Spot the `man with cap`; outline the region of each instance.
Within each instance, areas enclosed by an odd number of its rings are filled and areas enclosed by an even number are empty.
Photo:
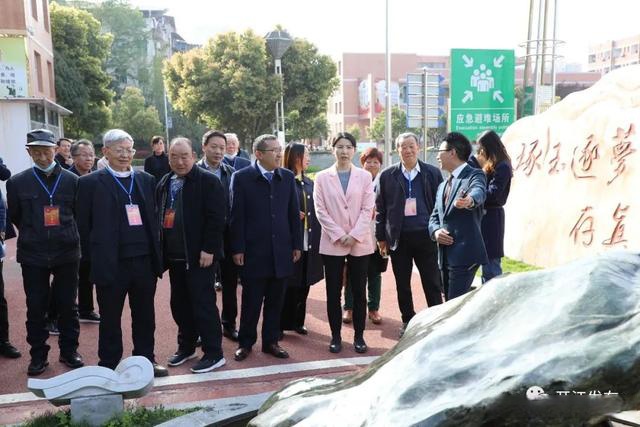
[[[27,134],[27,150],[34,163],[33,167],[11,177],[7,183],[7,196],[10,219],[18,227],[17,260],[21,265],[27,308],[27,341],[30,345],[31,362],[28,367],[28,375],[38,375],[44,372],[48,364],[47,358],[50,347],[47,343],[48,333],[45,328],[45,317],[50,291],[58,312],[60,334],[59,339],[60,355],[59,360],[71,368],[78,368],[84,364],[81,356],[77,353],[79,330],[78,314],[76,304],[80,250],[78,229],[74,217],[74,202],[79,179],[72,173],[65,170],[55,161],[56,143],[53,133],[40,128]],[[51,274],[54,279],[50,290]]]
[[[113,129],[103,135],[104,153],[108,161],[107,167],[79,178],[76,206],[78,226],[83,244],[83,256],[90,259],[90,281],[95,284],[100,317],[98,351],[99,365],[114,369],[121,360],[123,351],[121,324],[121,318],[125,299],[128,294],[132,325],[133,355],[144,356],[154,364],[154,373],[156,377],[169,375],[167,369],[155,363],[154,348],[155,317],[154,302],[157,279],[162,275],[160,241],[159,231],[155,213],[155,178],[146,172],[133,170],[131,164],[135,152],[132,138],[125,130]]]

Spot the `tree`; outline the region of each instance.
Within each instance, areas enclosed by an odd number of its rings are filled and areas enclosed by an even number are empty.
[[[303,39],[294,39],[293,43],[285,53],[282,59],[282,68],[284,79],[284,101],[286,117],[285,124],[288,139],[309,139],[326,136],[328,129],[326,122],[326,104],[329,97],[338,86],[338,80],[336,76],[336,66],[329,56],[319,54],[317,48],[309,42]]]
[[[406,113],[397,107],[392,107],[391,117],[392,131],[392,138],[394,138],[401,133],[409,131],[417,133],[420,133],[420,130],[406,128]],[[385,140],[385,118],[386,114],[384,109],[375,119],[369,131],[369,138],[376,140]]]
[[[275,105],[280,93],[280,83],[272,70],[264,39],[248,30],[242,34],[231,32],[220,34],[206,43],[204,47],[191,50],[181,54],[174,54],[165,66],[164,75],[168,94],[173,106],[184,113],[188,118],[201,121],[210,127],[237,133],[244,140],[251,140],[260,134],[272,132]]]
[[[101,22],[104,30],[112,34],[113,38],[110,55],[107,62],[107,69],[113,78],[113,88],[118,96],[122,95],[126,86],[134,84],[142,88],[145,95],[149,101],[152,88],[152,65],[147,62],[147,43],[150,35],[146,27],[142,13],[137,9],[132,7],[127,0],[105,0],[88,10]]]
[[[174,55],[165,67],[164,76],[168,94],[174,107],[193,120],[199,120],[209,126],[238,133],[244,141],[251,140],[261,133],[273,132],[275,124],[275,105],[282,92],[282,82],[273,72],[273,60],[267,52],[265,40],[249,30],[241,34],[233,32],[222,34],[211,40],[202,48]],[[284,78],[284,95],[287,137],[291,139],[311,138],[326,135],[328,128],[325,113],[327,98],[335,88],[335,66],[328,57],[318,55],[315,46],[303,40],[295,40],[292,46],[282,59]]]
[[[347,130],[348,134],[349,133],[358,141],[360,140],[361,134],[360,127],[356,124],[352,124]]]
[[[111,80],[104,67],[109,51],[112,39],[110,35],[101,33],[100,24],[93,16],[85,11],[60,5],[54,2],[50,8],[50,19],[55,61],[55,83],[57,102],[72,111],[73,115],[65,119],[65,130],[67,135],[76,138],[94,138],[110,126],[111,113],[108,107],[112,101],[113,93],[109,88]]]
[[[158,110],[153,106],[145,107],[145,100],[140,89],[133,87],[126,87],[121,98],[113,107],[113,120],[114,126],[127,131],[133,137],[135,141],[143,144],[156,134],[162,133],[163,128],[159,118]]]

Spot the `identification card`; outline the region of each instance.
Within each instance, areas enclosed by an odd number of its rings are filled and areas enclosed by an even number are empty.
[[[60,224],[60,210],[59,206],[54,206],[48,205],[44,207],[44,227],[59,226]]]
[[[142,221],[138,205],[136,204],[132,204],[130,205],[126,205],[126,212],[128,220],[129,225],[132,226],[137,226],[142,225]]]
[[[174,226],[175,214],[175,210],[170,208],[169,208],[165,210],[163,225],[163,228],[168,229],[172,229]]]
[[[416,198],[407,198],[405,204],[404,215],[407,216],[416,216],[417,214],[417,209]]]

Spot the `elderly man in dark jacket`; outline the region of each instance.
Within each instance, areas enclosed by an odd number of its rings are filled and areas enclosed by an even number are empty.
[[[415,314],[411,286],[411,278],[414,262],[419,271],[423,290],[429,307],[442,303],[442,291],[440,274],[437,261],[438,257],[437,246],[429,237],[428,224],[434,205],[438,186],[443,180],[441,172],[436,168],[419,160],[420,147],[417,136],[412,133],[403,133],[396,138],[396,145],[400,158],[400,162],[390,166],[381,172],[377,188],[376,207],[376,236],[381,255],[391,254],[391,261],[396,282],[397,296],[403,324],[400,333],[401,337],[407,324]]]
[[[101,316],[98,347],[99,365],[114,369],[119,363],[123,353],[121,319],[124,302],[128,295],[132,321],[133,355],[144,356],[154,364],[154,376],[168,376],[168,370],[156,363],[154,353],[155,312],[154,301],[157,279],[162,275],[160,242],[155,203],[155,178],[146,172],[133,170],[131,163],[135,153],[131,136],[123,130],[111,129],[103,137],[105,155],[108,160],[107,167],[80,178],[76,205],[77,219],[82,241],[82,249],[91,261],[90,280],[95,284],[98,303]]]
[[[257,339],[257,326],[263,302],[264,306],[262,333],[262,351],[279,358],[289,358],[288,353],[278,345],[280,318],[285,293],[286,279],[294,273],[294,263],[300,259],[303,240],[299,205],[293,172],[280,167],[282,157],[282,147],[274,135],[260,135],[255,141],[253,146],[257,160],[254,165],[237,171],[232,177],[231,192],[232,201],[230,226],[232,235],[231,250],[234,262],[240,267],[243,286],[239,338],[239,347],[235,354],[235,361],[245,360]]]
[[[237,287],[239,274],[238,267],[234,264],[230,254],[230,242],[231,238],[228,226],[226,226],[224,236],[224,247],[225,257],[219,262],[222,287],[222,310],[221,319],[223,330],[223,335],[233,341],[238,341],[238,332],[236,328],[236,319],[238,314]],[[202,136],[202,144],[204,155],[197,165],[213,173],[219,178],[223,186],[227,205],[230,209],[229,196],[231,177],[235,171],[233,167],[223,161],[226,148],[227,138],[224,133],[211,129]],[[231,211],[227,211],[227,222]]]
[[[198,333],[202,340],[203,358],[190,369],[195,373],[208,372],[225,364],[222,351],[222,332],[216,301],[216,294],[212,280],[214,265],[222,256],[223,234],[225,226],[226,205],[223,186],[217,177],[194,164],[192,142],[185,138],[177,138],[170,142],[169,161],[172,172],[164,176],[156,190],[156,197],[162,234],[164,263],[170,274],[171,296],[170,304],[173,317],[179,329],[178,350],[168,361],[169,366],[177,366],[194,357]]]
[[[10,178],[7,184],[7,195],[10,218],[18,229],[17,261],[21,264],[24,288],[27,301],[27,341],[30,345],[31,362],[28,367],[27,375],[38,375],[44,372],[48,364],[47,358],[50,347],[46,344],[48,333],[45,328],[45,316],[49,299],[51,274],[54,279],[51,292],[58,311],[60,335],[59,341],[61,362],[72,368],[83,367],[82,357],[77,353],[79,330],[79,324],[76,303],[80,250],[78,230],[74,216],[74,201],[79,179],[73,174],[65,170],[54,160],[56,143],[53,135],[49,130],[40,129],[27,133],[27,150],[33,161],[34,166]]]

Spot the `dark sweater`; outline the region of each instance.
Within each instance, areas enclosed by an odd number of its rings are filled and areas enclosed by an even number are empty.
[[[162,153],[159,157],[153,154],[145,159],[144,166],[144,171],[154,176],[157,184],[163,176],[170,172],[170,169],[168,157],[166,153]]]

